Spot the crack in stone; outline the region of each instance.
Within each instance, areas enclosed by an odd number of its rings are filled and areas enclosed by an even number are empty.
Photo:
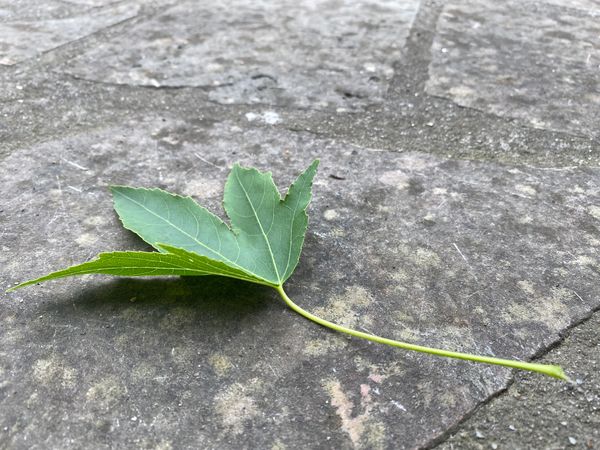
[[[472,410],[465,414],[461,420],[446,430],[440,435],[427,443],[423,446],[423,450],[430,450],[446,442],[451,436],[460,431],[462,427],[468,420],[477,415],[478,411],[484,406],[506,394],[510,388],[516,382],[513,375],[505,386],[475,406]],[[600,313],[600,304],[583,315],[581,318],[575,320],[570,324],[558,333],[557,339],[536,351],[530,359],[531,362],[541,359],[555,349],[561,346],[574,330],[592,319],[594,315]]]

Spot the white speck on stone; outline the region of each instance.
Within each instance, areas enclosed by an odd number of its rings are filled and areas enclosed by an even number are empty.
[[[376,72],[376,65],[372,63],[365,63],[363,66],[364,70],[371,73]]]
[[[78,245],[82,247],[90,247],[94,245],[97,241],[99,237],[95,235],[90,233],[83,233],[77,238],[75,240]]]
[[[518,191],[526,195],[531,196],[536,196],[537,192],[532,186],[518,184],[515,186]]]
[[[393,171],[389,171],[385,172],[380,176],[379,181],[386,185],[394,186],[399,190],[407,188],[409,185],[409,176],[405,172],[398,170]]]
[[[325,211],[323,215],[326,220],[331,221],[336,219],[339,215],[336,210],[332,209],[329,209]]]
[[[461,85],[457,85],[459,86],[454,86],[450,88],[449,92],[450,94],[458,99],[468,98],[473,95],[475,95],[475,91],[471,88],[467,86]]]
[[[508,428],[512,431],[516,431],[516,429],[513,425],[509,425],[509,426]]]
[[[250,122],[252,122],[259,118],[260,116],[260,115],[253,112],[250,112],[245,114],[246,119]]]
[[[491,446],[492,449],[495,450],[499,447],[498,446],[496,443],[492,443]]]
[[[534,285],[530,281],[524,280],[522,280],[517,282],[517,286],[524,292],[529,295],[533,295],[536,293]]]
[[[577,439],[573,438],[575,437],[570,436],[569,435],[568,440],[571,445],[576,445],[577,443]]]
[[[475,437],[478,439],[483,439],[484,437],[484,435],[478,430],[476,430],[475,433]]]
[[[179,139],[173,136],[165,136],[160,140],[168,144],[172,145],[176,145],[179,143]]]
[[[597,265],[597,261],[593,258],[585,255],[581,255],[576,258],[574,262],[575,263],[581,266],[589,266],[593,267]]]
[[[259,114],[254,112],[250,112],[245,114],[246,119],[250,122],[253,122],[257,120],[260,120],[265,123],[270,125],[274,125],[281,122],[280,115],[273,111],[267,111],[261,114]]]
[[[600,206],[596,206],[594,205],[589,207],[588,208],[588,213],[598,220],[600,220]]]
[[[523,224],[529,224],[533,223],[533,219],[531,216],[527,215],[523,216],[521,216],[517,219],[518,223]]]
[[[383,73],[385,77],[385,78],[390,79],[394,74],[394,69],[392,68],[393,67],[387,66],[383,68]]]
[[[108,221],[105,217],[99,216],[91,216],[83,220],[84,224],[91,227],[96,227],[100,226],[105,225],[109,222]]]
[[[223,65],[218,63],[209,63],[205,66],[205,70],[208,72],[219,72],[223,70]]]
[[[271,111],[266,111],[262,116],[265,123],[272,125],[279,123],[281,120],[280,116],[275,112]]]
[[[137,422],[137,418],[138,417],[135,416],[131,417],[131,421],[135,422],[136,420]]]

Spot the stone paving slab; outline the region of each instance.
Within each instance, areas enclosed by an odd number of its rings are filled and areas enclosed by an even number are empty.
[[[154,86],[191,86],[211,88],[210,97],[220,103],[267,103],[298,107],[355,109],[381,102],[393,73],[392,63],[401,58],[401,51],[420,1],[308,1],[262,2],[238,0],[205,3],[193,1],[179,2],[109,41],[68,62],[62,70],[82,78],[111,83]],[[104,61],[101,66],[95,65],[98,60]],[[129,42],[123,49],[123,41]]]
[[[123,2],[113,5],[108,4],[105,8],[97,9],[69,7],[68,3],[59,1],[43,2],[0,2],[0,65],[12,65],[93,33],[97,31],[135,16],[139,10],[139,6],[132,3]]]
[[[447,448],[490,448],[494,441],[561,448],[576,438],[574,449],[596,444],[598,394],[596,351],[598,298],[599,140],[589,122],[595,111],[581,86],[570,91],[569,106],[579,111],[559,124],[537,128],[526,118],[456,103],[454,98],[427,93],[440,55],[431,49],[461,32],[466,43],[480,38],[481,28],[470,30],[464,17],[452,24],[445,13],[464,2],[299,2],[279,8],[269,3],[238,2],[236,11],[224,13],[223,2],[201,8],[191,1],[116,2],[100,0],[36,2],[0,2],[0,23],[25,22],[35,28],[46,22],[90,17],[108,11],[106,25],[11,65],[0,65],[0,238],[1,285],[94,257],[101,250],[146,247],[117,223],[106,187],[110,182],[158,186],[193,195],[217,212],[227,169],[235,160],[273,170],[279,186],[286,186],[313,157],[322,157],[304,256],[288,292],[304,307],[333,320],[413,342],[525,359],[539,359],[573,325],[572,333],[542,360],[561,363],[578,383],[572,388],[548,379],[395,350],[335,335],[289,312],[271,291],[220,279],[122,280],[94,277],[56,281],[6,295],[0,313],[0,448],[337,448],[430,448],[447,440]],[[499,32],[508,30],[528,52],[540,48],[556,51],[556,72],[539,79],[559,84],[583,74],[573,56],[585,41],[562,45],[550,21],[567,19],[577,38],[594,29],[595,0],[554,0],[516,5],[510,11],[483,1],[473,8]],[[223,26],[215,34],[238,45],[231,49],[195,27],[185,5],[202,20]],[[507,104],[506,108],[539,120],[557,99],[539,96],[526,111]],[[226,54],[215,85],[198,59],[212,57],[211,48]],[[169,62],[189,70],[185,85],[162,83],[177,78]],[[280,85],[258,84],[257,71],[277,74]],[[487,44],[502,56],[504,40],[492,33]],[[530,39],[541,16],[549,37]],[[138,8],[135,17],[120,21],[123,4]],[[341,71],[312,70],[320,57]],[[8,42],[23,31],[12,26],[0,39]],[[535,74],[534,57],[515,69]],[[468,60],[451,70],[472,70],[480,62]],[[190,40],[179,50],[172,44],[177,36]],[[498,85],[500,106],[508,87]],[[262,56],[254,61],[242,60],[247,54]],[[272,52],[261,45],[270,38]]]
[[[515,382],[506,393],[484,405],[478,413],[464,423],[459,431],[438,447],[439,450],[509,448],[596,449],[600,441],[600,358],[600,344],[597,335],[600,325],[600,315],[595,314],[586,322],[571,330],[565,341],[542,358],[541,362],[557,362],[566,367],[586,367],[578,374],[574,385],[566,385],[560,390],[548,380],[523,373],[517,375]]]
[[[421,153],[375,152],[302,133],[271,128],[245,129],[230,121],[192,122],[160,118],[84,133],[13,152],[0,165],[6,199],[2,220],[2,286],[86,259],[103,250],[146,248],[133,236],[119,227],[106,187],[110,184],[157,186],[198,198],[218,211],[227,169],[235,161],[273,170],[279,185],[287,185],[312,158],[321,158],[305,252],[288,291],[305,307],[339,323],[422,344],[527,359],[557,339],[559,332],[597,306],[597,262],[598,170],[551,171],[445,159]],[[48,283],[12,294],[1,311],[3,395],[1,402],[1,443],[12,448],[27,448],[30,441],[56,448],[110,447],[115,441],[126,447],[195,448],[205,446],[224,448],[316,447],[413,448],[430,444],[483,400],[507,385],[509,371],[408,353],[337,336],[288,312],[270,291],[222,279],[121,280],[91,277]]]
[[[427,86],[427,93],[450,98],[460,105],[475,108],[505,117],[516,118],[534,127],[596,137],[600,137],[597,117],[600,110],[600,35],[598,31],[599,12],[557,7],[541,3],[512,1],[498,3],[492,0],[465,0],[446,4],[439,20],[436,38],[433,43],[430,76]]]

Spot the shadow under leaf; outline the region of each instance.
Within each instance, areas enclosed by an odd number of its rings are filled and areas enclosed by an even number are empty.
[[[37,311],[41,314],[47,313],[65,319],[71,316],[78,316],[84,321],[86,316],[93,317],[118,314],[124,310],[134,308],[138,314],[153,314],[159,312],[164,313],[176,308],[193,310],[196,317],[210,317],[221,320],[238,320],[246,316],[258,314],[277,302],[276,298],[267,287],[218,276],[202,276],[204,277],[152,278],[115,278],[107,282],[90,281],[91,285],[80,291],[64,297],[43,303]]]

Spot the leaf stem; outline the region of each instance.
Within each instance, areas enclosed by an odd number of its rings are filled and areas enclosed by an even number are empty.
[[[565,374],[560,366],[533,363],[469,354],[427,347],[403,342],[385,338],[351,329],[328,321],[314,315],[298,306],[289,298],[284,290],[281,284],[276,289],[288,307],[304,317],[318,324],[336,331],[348,334],[352,336],[383,344],[408,350],[416,351],[433,355],[447,357],[476,362],[498,365],[516,369],[534,371],[560,380],[569,381],[569,378]]]

